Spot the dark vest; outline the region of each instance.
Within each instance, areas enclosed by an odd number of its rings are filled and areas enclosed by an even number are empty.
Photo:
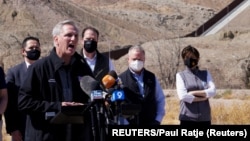
[[[109,69],[109,58],[106,56],[102,54],[98,51],[96,51],[97,55],[96,53],[97,57],[95,67],[93,73],[93,74],[98,81],[101,82],[103,77],[108,74],[110,70]],[[82,48],[80,53],[83,57],[83,50]],[[86,61],[85,58],[84,60]],[[90,67],[89,68],[90,70]]]
[[[141,111],[139,114],[139,124],[144,125],[148,125],[154,122],[155,121],[156,113],[156,107],[155,90],[155,86],[156,84],[155,79],[155,75],[151,72],[148,71],[144,69],[144,75],[143,79],[144,85],[144,97],[140,94],[139,87],[136,80],[133,76],[133,75],[128,68],[127,70],[119,75],[119,76],[121,80],[124,85],[124,89],[126,100],[128,103],[139,104],[143,107],[141,107]],[[131,120],[129,120],[130,124],[137,124],[136,118]]]
[[[100,82],[101,82],[102,78],[109,73],[110,69],[109,71],[109,58],[105,56],[97,51],[97,58],[95,68],[94,67],[94,72],[93,72],[96,79]]]
[[[209,104],[209,100],[205,100],[207,101],[204,101],[189,103],[182,101],[180,103],[180,113],[179,118],[180,120],[195,121],[210,121],[211,119],[211,109]],[[183,70],[185,71],[180,72],[180,74],[184,82],[187,92],[194,90],[204,90],[207,82],[207,71],[205,70],[201,70],[197,69],[193,71],[188,70],[190,69]]]

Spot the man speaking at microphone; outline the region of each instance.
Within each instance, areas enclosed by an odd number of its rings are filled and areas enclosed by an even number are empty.
[[[84,124],[65,123],[59,124],[53,123],[49,117],[61,112],[60,111],[64,108],[71,106],[80,106],[88,102],[89,98],[87,94],[81,90],[79,79],[84,76],[93,74],[89,69],[85,69],[89,67],[85,63],[80,55],[76,51],[78,41],[79,31],[74,21],[68,20],[60,22],[54,26],[52,33],[53,39],[53,48],[48,56],[38,60],[29,67],[24,78],[24,83],[21,84],[18,95],[18,107],[20,111],[25,113],[27,117],[26,122],[25,141],[87,141],[91,141],[91,130],[88,119],[84,114]]]
[[[155,75],[151,72],[144,68],[145,57],[145,53],[144,49],[140,46],[133,46],[129,49],[128,54],[128,61],[129,65],[128,69],[120,74],[119,77],[121,80],[124,86],[124,91],[126,95],[126,101],[133,104],[140,104],[141,106],[141,110],[139,113],[138,117],[134,118],[127,118],[127,121],[128,119],[130,125],[160,125],[161,122],[165,114],[165,97],[163,93],[163,91]]]

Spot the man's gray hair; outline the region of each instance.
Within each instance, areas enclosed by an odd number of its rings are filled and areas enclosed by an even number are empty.
[[[145,51],[140,45],[137,45],[130,47],[128,51],[128,56],[132,50],[137,50],[141,52],[145,55]]]
[[[53,29],[52,34],[53,38],[54,37],[58,35],[62,32],[62,27],[65,25],[71,25],[75,27],[78,33],[79,31],[79,30],[74,21],[70,20],[65,20],[63,21],[62,21],[56,24]]]

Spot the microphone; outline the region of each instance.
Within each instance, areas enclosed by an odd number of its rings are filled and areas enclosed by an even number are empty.
[[[108,74],[103,77],[102,82],[103,86],[107,89],[111,88],[112,87],[116,84],[116,81],[118,77],[116,72],[113,70],[111,70]]]
[[[114,110],[115,108],[114,115],[114,123],[118,124],[119,125],[121,124],[120,121],[121,123],[120,119],[122,119],[122,108],[121,106],[125,99],[125,95],[123,89],[119,86],[122,84],[119,84],[119,80],[116,88],[116,85],[114,89],[112,92],[110,100],[113,104],[114,102]],[[112,87],[111,89],[113,89]]]
[[[125,99],[125,95],[123,89],[122,91],[123,86],[122,88],[122,83],[116,72],[113,70],[111,70],[108,74],[103,77],[102,82],[103,86],[105,87],[107,92],[111,95],[111,102],[122,101]]]
[[[93,90],[91,93],[91,102],[96,101],[103,100],[103,94],[102,90]]]
[[[122,101],[126,100],[125,99],[125,95],[123,90],[114,90],[111,97],[111,102]]]
[[[105,94],[102,90],[100,83],[95,79],[93,77],[86,75],[88,76],[83,76],[80,80],[80,86],[83,91],[91,98],[91,102],[98,100],[103,100],[103,96],[105,96]]]
[[[109,121],[108,117],[107,119],[107,114],[105,106],[105,98],[107,94],[107,93],[103,91],[101,85],[96,79],[92,77],[87,75],[88,76],[83,76],[80,80],[80,86],[83,91],[89,96],[91,101],[90,102],[87,107],[87,108],[84,109],[83,113],[87,111],[88,110],[90,111],[90,115],[92,124],[92,128],[93,132],[95,132],[95,126],[98,127],[101,129],[97,129],[101,131],[102,126],[104,126],[104,121],[105,119],[107,124]],[[97,126],[95,124],[95,122],[97,122]],[[94,134],[95,136],[95,133],[93,133]],[[94,113],[95,112],[97,113]]]

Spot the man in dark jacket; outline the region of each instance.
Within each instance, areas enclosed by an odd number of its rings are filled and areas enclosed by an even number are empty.
[[[89,26],[82,30],[82,38],[81,42],[83,46],[83,47],[80,53],[84,59],[84,61],[88,64],[88,68],[91,69],[92,72],[96,80],[100,82],[100,84],[102,84],[102,80],[106,74],[107,75],[111,70],[114,70],[114,66],[110,59],[110,58],[99,52],[97,48],[98,46],[99,31],[96,28]],[[93,122],[92,126],[96,128],[93,128],[93,129],[96,135],[96,139],[98,140],[98,138],[103,139],[104,139],[104,134],[100,134],[105,132],[105,128],[107,127],[104,127],[105,124],[98,125],[97,123],[103,119],[97,119],[98,116],[94,105],[94,108],[92,108],[92,118]],[[107,107],[108,108],[103,111],[109,111],[109,108]],[[112,118],[112,117],[109,112],[109,117]],[[98,130],[100,130],[100,133],[98,133]],[[103,120],[104,122],[107,119]],[[97,130],[94,129],[99,129]]]
[[[5,78],[5,74],[2,67],[0,65],[0,130],[2,130],[3,121],[2,119],[2,115],[5,111],[7,106],[8,98],[7,88]],[[2,141],[2,131],[0,134],[0,141]]]
[[[129,124],[134,125],[132,124],[147,125],[160,125],[163,118],[165,114],[165,99],[162,88],[161,87],[155,75],[151,72],[144,68],[145,57],[145,53],[144,49],[140,46],[133,46],[129,49],[128,56],[128,61],[129,65],[128,69],[123,72],[119,75],[119,77],[124,86],[125,97],[127,102],[133,104],[137,104],[141,106],[141,110],[136,119],[134,115],[132,116],[127,119],[129,123]]]
[[[23,56],[24,60],[24,61],[17,65],[11,68],[7,71],[6,80],[8,92],[8,103],[7,108],[4,114],[5,118],[6,128],[7,133],[11,135],[12,139],[12,141],[24,141],[26,117],[26,115],[18,111],[17,101],[19,88],[24,79],[25,76],[27,71],[27,68],[37,60],[39,59],[41,53],[40,42],[38,38],[30,36],[28,36],[23,40],[22,45],[21,52]]]
[[[37,61],[29,67],[25,79],[20,88],[18,99],[18,103],[19,109],[27,114],[25,141],[77,141],[90,140],[91,131],[88,127],[88,116],[83,114],[84,124],[55,124],[51,122],[51,120],[46,118],[46,114],[51,114],[60,112],[63,107],[68,106],[80,106],[88,102],[89,98],[87,94],[83,92],[80,86],[80,78],[86,75],[92,75],[91,71],[84,62],[81,57],[76,51],[78,40],[78,29],[74,22],[69,20],[66,20],[58,23],[54,28],[52,33],[54,46],[49,56],[43,58]]]

